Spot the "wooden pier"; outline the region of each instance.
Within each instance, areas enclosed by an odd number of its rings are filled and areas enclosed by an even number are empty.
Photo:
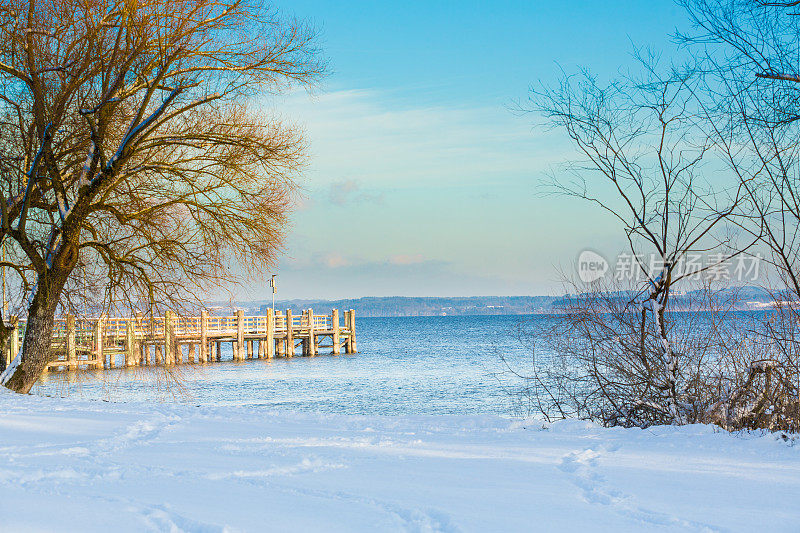
[[[99,369],[145,366],[164,366],[221,361],[223,343],[231,343],[234,362],[249,359],[270,359],[274,357],[317,356],[321,349],[329,348],[332,355],[356,353],[355,310],[345,311],[342,317],[336,309],[329,315],[316,315],[311,308],[295,316],[290,309],[283,313],[268,309],[266,316],[245,316],[241,310],[232,316],[214,316],[204,312],[198,317],[184,317],[168,312],[163,317],[99,318],[77,318],[72,315],[56,320],[53,333],[53,361],[48,364],[48,370]],[[4,354],[7,359],[18,352],[24,333],[25,322],[21,321],[12,337],[8,353]]]

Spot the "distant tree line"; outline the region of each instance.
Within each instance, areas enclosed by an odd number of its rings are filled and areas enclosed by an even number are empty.
[[[330,300],[278,300],[275,308],[282,310],[290,308],[295,315],[308,308],[322,311],[329,308],[354,309],[359,317],[463,316],[486,316],[546,314],[563,314],[574,302],[575,296],[490,296],[456,297],[365,297],[354,299]],[[737,309],[760,309],[782,296],[771,293],[754,286],[735,289],[737,300]],[[697,306],[698,301],[705,301],[705,290],[696,290],[671,296],[675,309],[688,310]],[[263,314],[272,306],[272,302],[254,301],[250,302],[236,302],[237,306],[252,314]],[[232,311],[230,303],[209,304],[210,310],[220,314],[228,314]],[[633,295],[630,290],[608,296],[629,301]]]
[[[548,312],[556,298],[545,296],[487,296],[485,297],[367,297],[355,299],[331,300],[294,300],[277,302],[277,308],[282,309],[290,308],[295,312],[303,309],[312,308],[321,310],[327,308],[354,309],[358,316],[367,317],[436,316],[520,315],[544,312]],[[260,306],[261,312],[271,307],[271,303]]]

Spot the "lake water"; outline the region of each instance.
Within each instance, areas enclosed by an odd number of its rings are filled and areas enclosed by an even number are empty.
[[[530,353],[515,337],[516,325],[533,317],[509,316],[481,316],[477,317],[403,317],[358,319],[358,354],[351,355],[283,358],[179,366],[172,375],[161,368],[51,373],[34,389],[34,393],[116,401],[145,400],[203,405],[247,405],[333,413],[362,414],[463,414],[490,413],[504,415],[513,415],[521,383],[505,373],[500,354],[515,368],[525,370]]]

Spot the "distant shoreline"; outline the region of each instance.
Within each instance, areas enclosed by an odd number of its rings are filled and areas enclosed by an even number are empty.
[[[346,309],[354,309],[358,317],[484,316],[554,315],[563,313],[564,307],[568,300],[566,296],[484,296],[462,297],[366,297],[353,299],[323,300],[298,299],[292,300],[278,300],[274,306],[278,309],[291,309],[296,313],[309,308],[322,311],[329,308]],[[741,311],[764,311],[774,308],[774,299],[765,291],[755,287],[740,288],[740,302],[735,308]],[[253,301],[223,302],[211,302],[211,309],[217,308],[222,312],[233,308],[240,309],[251,315],[263,314],[272,304],[271,300],[257,300]],[[690,302],[695,301],[692,293],[675,296],[673,311],[691,310]]]

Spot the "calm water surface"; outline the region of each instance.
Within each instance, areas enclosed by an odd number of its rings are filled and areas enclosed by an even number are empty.
[[[514,316],[488,316],[484,317],[407,317],[358,319],[358,354],[218,363],[178,367],[176,377],[180,385],[169,384],[172,378],[162,369],[135,369],[58,373],[50,374],[34,389],[34,393],[116,401],[146,400],[204,405],[253,405],[296,410],[354,414],[473,414],[477,413],[512,414],[515,394],[520,384],[507,375],[498,375],[504,368],[500,353],[515,367],[524,369],[530,353],[513,336],[519,322],[533,318]]]

